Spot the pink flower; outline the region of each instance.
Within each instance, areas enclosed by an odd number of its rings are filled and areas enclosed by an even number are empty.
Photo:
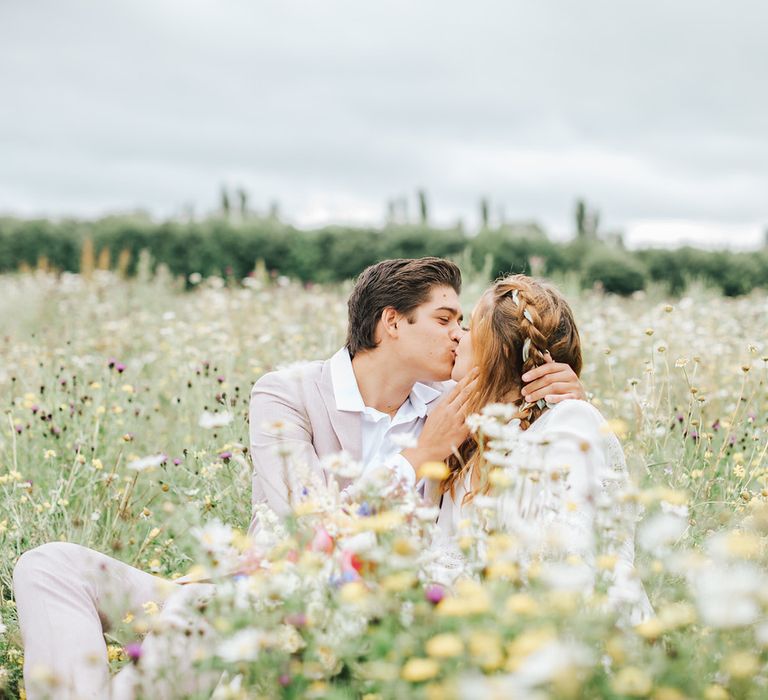
[[[443,587],[438,584],[433,584],[428,586],[425,590],[425,597],[431,604],[437,605],[445,596],[445,591]]]
[[[124,646],[124,650],[129,659],[137,664],[142,654],[141,644],[138,642],[132,642]]]
[[[312,551],[324,552],[329,555],[333,551],[334,545],[333,539],[324,528],[318,527],[316,531],[310,547]]]

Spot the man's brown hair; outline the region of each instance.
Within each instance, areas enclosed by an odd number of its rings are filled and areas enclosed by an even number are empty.
[[[392,259],[383,261],[368,267],[358,277],[348,301],[348,327],[346,344],[352,358],[359,352],[376,348],[375,330],[384,308],[392,307],[398,312],[405,315],[410,324],[414,319],[412,312],[429,298],[432,288],[436,286],[450,286],[459,295],[461,287],[461,273],[455,264],[447,260],[435,257],[426,257],[417,259]]]

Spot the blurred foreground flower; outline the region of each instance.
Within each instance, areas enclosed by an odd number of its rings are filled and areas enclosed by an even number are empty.
[[[215,413],[204,411],[201,415],[199,419],[198,425],[205,429],[212,429],[226,426],[232,422],[233,418],[233,414],[227,411],[219,413]]]
[[[125,466],[129,469],[140,472],[157,467],[164,463],[167,459],[166,454],[158,454],[132,460]]]

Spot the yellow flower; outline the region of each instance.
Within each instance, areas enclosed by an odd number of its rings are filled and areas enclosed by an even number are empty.
[[[741,531],[727,533],[726,539],[726,547],[729,553],[739,558],[750,559],[759,555],[761,548],[761,538],[757,535],[753,533]]]
[[[511,486],[514,480],[512,474],[508,470],[500,468],[495,468],[489,472],[488,476],[489,482],[493,487],[501,489]]]
[[[310,500],[306,500],[298,503],[294,506],[294,514],[299,517],[313,513],[317,511],[318,507],[316,503]]]
[[[457,691],[454,684],[448,683],[433,683],[424,687],[426,700],[456,700],[457,696]]]
[[[439,664],[435,660],[427,658],[412,658],[407,661],[401,672],[401,677],[405,680],[411,682],[421,682],[432,679],[438,675],[440,668]]]
[[[51,449],[47,449],[44,453],[44,458],[47,459],[51,459],[56,457],[57,456],[56,451]]]
[[[664,631],[664,627],[661,622],[657,617],[653,617],[635,626],[635,630],[642,638],[650,640],[654,640],[661,636]]]
[[[426,653],[430,656],[436,658],[452,658],[461,655],[464,649],[464,643],[458,635],[450,633],[445,633],[436,635],[426,642]]]
[[[396,511],[385,511],[369,517],[360,518],[352,522],[352,529],[362,532],[369,531],[378,533],[390,531],[399,526],[404,520],[404,515]]]
[[[486,590],[478,582],[463,580],[456,583],[456,596],[444,598],[438,605],[436,609],[439,615],[461,617],[484,613],[490,609],[490,598]]]
[[[597,565],[598,569],[602,570],[611,571],[615,568],[618,558],[614,555],[602,555],[597,558]]]
[[[507,561],[498,561],[488,566],[486,573],[486,577],[491,580],[502,579],[514,582],[519,580],[519,568],[517,564]]]
[[[614,662],[619,665],[623,664],[626,657],[626,650],[624,641],[619,635],[613,635],[607,642],[605,648],[607,653]]]
[[[674,688],[666,686],[661,686],[653,693],[653,700],[687,700],[686,696],[678,690]]]
[[[417,580],[415,575],[409,571],[404,571],[387,575],[381,582],[382,589],[387,592],[396,593],[406,591],[413,587]]]
[[[705,689],[704,694],[704,700],[729,700],[729,694],[723,686],[716,684],[712,684]]]
[[[424,478],[439,481],[441,481],[449,475],[450,471],[449,467],[444,462],[434,461],[430,461],[422,464],[417,471],[417,478]]]
[[[555,630],[547,626],[536,629],[531,629],[521,632],[511,643],[507,645],[507,651],[510,657],[510,664],[507,669],[511,671],[516,670],[518,662],[528,656],[542,647],[555,639]]]
[[[619,670],[611,684],[615,693],[622,695],[627,695],[631,697],[645,697],[652,691],[652,679],[645,671],[636,667],[629,666]]]
[[[360,670],[361,676],[368,680],[373,680],[377,681],[390,682],[396,679],[398,675],[398,669],[396,665],[382,661],[371,661],[361,665]]]
[[[697,616],[695,608],[691,604],[684,602],[677,602],[665,606],[659,610],[658,617],[665,630],[672,630],[692,624],[696,622]]]
[[[344,584],[340,590],[339,597],[342,602],[347,603],[357,603],[367,598],[368,596],[368,592],[364,584],[359,581],[355,581]]]
[[[754,653],[743,651],[738,651],[728,656],[723,663],[723,667],[725,671],[735,678],[740,679],[749,677],[755,674],[759,670],[760,664],[758,657]]]
[[[123,648],[119,645],[112,644],[108,646],[108,662],[121,661],[125,659],[125,654]]]
[[[601,429],[603,433],[609,434],[611,433],[615,434],[617,438],[622,439],[626,437],[628,430],[628,426],[626,422],[620,419],[613,419],[606,422]]]
[[[147,615],[152,616],[158,614],[160,609],[157,603],[153,601],[148,601],[144,603],[143,602],[142,606],[144,610]]]
[[[537,613],[539,609],[539,605],[533,597],[524,593],[510,595],[505,604],[505,608],[508,613],[515,615],[529,616]]]
[[[494,631],[487,630],[485,631],[476,631],[471,634],[469,641],[469,650],[474,662],[478,664],[484,671],[490,671],[498,669],[502,664],[504,659],[501,647],[501,639],[499,634]]]
[[[559,590],[554,590],[547,593],[546,597],[546,601],[553,611],[566,615],[573,613],[579,607],[581,597],[579,593],[573,591]]]

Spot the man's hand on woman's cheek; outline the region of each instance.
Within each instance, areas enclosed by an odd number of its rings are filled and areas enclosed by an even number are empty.
[[[574,371],[569,365],[555,362],[551,360],[522,375],[524,385],[522,389],[523,398],[529,403],[533,403],[541,399],[553,404],[568,399],[586,400],[586,395],[583,385]]]

